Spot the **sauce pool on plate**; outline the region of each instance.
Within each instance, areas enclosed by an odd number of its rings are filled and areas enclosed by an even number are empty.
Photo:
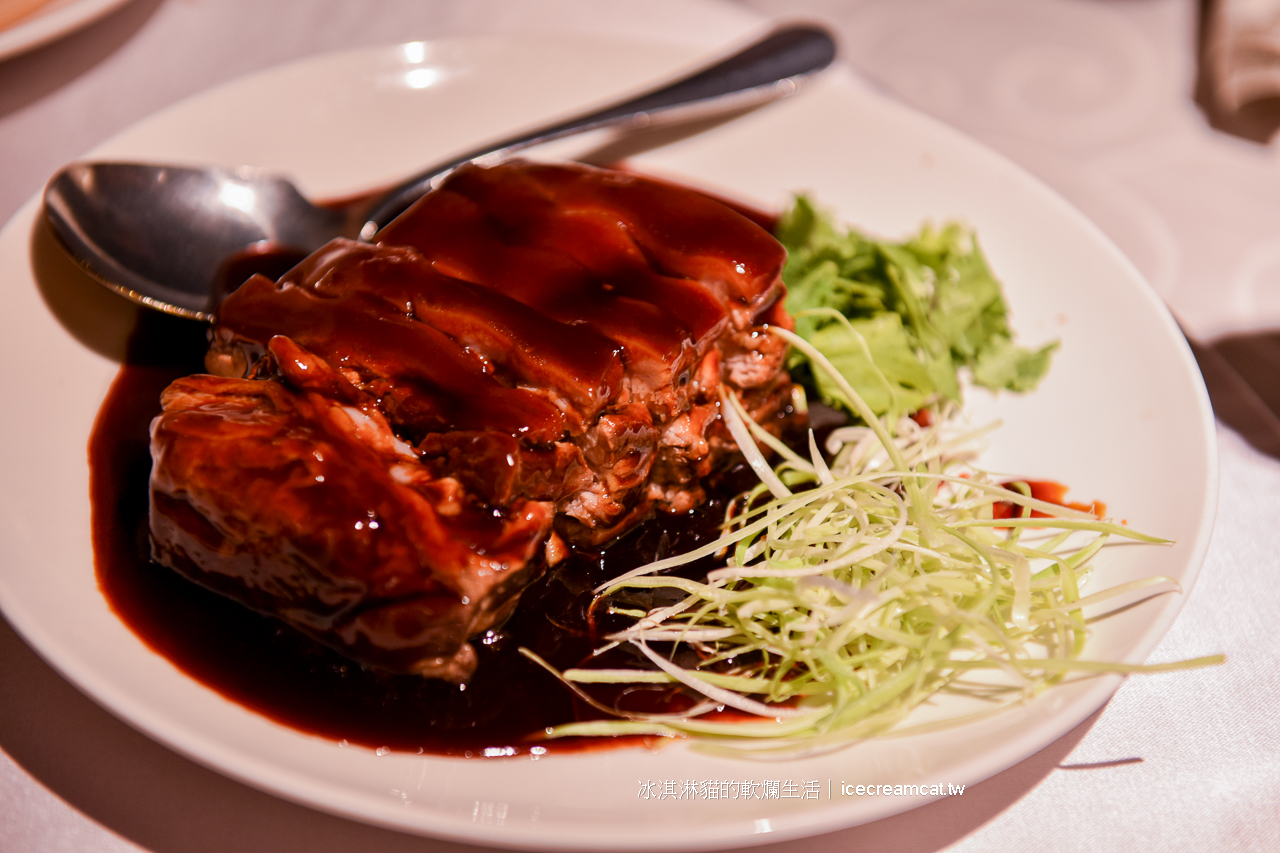
[[[306,733],[376,749],[458,756],[525,754],[536,747],[552,751],[637,743],[632,740],[539,740],[546,726],[597,716],[555,678],[518,652],[522,645],[561,669],[584,664],[597,644],[586,615],[594,586],[635,566],[715,538],[726,500],[749,475],[739,470],[726,476],[714,497],[698,512],[652,520],[607,548],[579,548],[524,593],[512,619],[475,642],[480,659],[475,675],[465,686],[411,675],[392,675],[361,666],[279,622],[191,582],[151,560],[148,535],[149,422],[159,411],[159,393],[174,379],[199,370],[207,343],[204,325],[146,312],[133,336],[129,354],[101,408],[89,444],[97,582],[111,607],[141,640],[187,674],[226,697],[269,718]],[[626,701],[657,709],[681,700],[668,690],[648,687]]]

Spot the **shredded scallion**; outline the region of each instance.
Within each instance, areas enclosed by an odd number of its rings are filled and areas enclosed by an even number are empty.
[[[652,609],[609,638],[610,645],[631,644],[653,669],[575,669],[555,673],[579,695],[618,718],[560,725],[548,731],[551,737],[620,734],[692,735],[770,747],[820,749],[888,732],[939,691],[981,696],[998,707],[1027,700],[1072,674],[1169,669],[1084,660],[1087,606],[1146,587],[1177,588],[1175,580],[1156,577],[1081,597],[1093,558],[1108,541],[1166,542],[1111,521],[1043,501],[1000,483],[973,463],[974,445],[988,430],[962,430],[950,407],[925,427],[906,417],[892,424],[879,418],[820,352],[797,336],[781,332],[843,395],[863,423],[833,432],[824,457],[811,435],[808,459],[788,449],[755,444],[761,433],[731,395],[721,402],[727,427],[761,481],[719,539],[683,555],[656,562],[619,577],[597,591],[604,600],[624,590],[666,588],[683,595],[676,603]],[[675,713],[625,713],[590,698],[589,684],[670,683],[696,695],[694,707]],[[717,552],[725,554],[723,565],[696,581],[663,572]],[[677,649],[694,652],[694,666],[677,665]],[[1220,661],[1220,657],[1178,663],[1186,668]],[[1012,517],[998,517],[996,505],[1013,506]],[[776,466],[765,459],[769,448],[779,453]],[[751,716],[724,718],[726,707]]]

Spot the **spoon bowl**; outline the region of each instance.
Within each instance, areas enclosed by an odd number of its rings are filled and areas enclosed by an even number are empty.
[[[689,121],[748,109],[794,93],[803,79],[831,64],[837,52],[831,35],[819,26],[799,25],[779,29],[704,69],[619,103],[492,143],[433,166],[379,196],[331,206],[315,205],[282,176],[257,168],[190,167],[129,163],[74,163],[56,173],[44,193],[44,216],[62,247],[95,279],[142,305],[188,318],[212,322],[227,283],[246,255],[277,252],[280,258],[300,259],[337,236],[373,241],[378,231],[457,168],[468,163],[490,164],[531,146],[591,130],[645,128],[657,121]]]
[[[75,163],[59,171],[45,191],[45,214],[62,246],[96,278],[134,301],[166,312],[205,320],[219,294],[218,280],[230,260],[250,247],[290,247],[302,255],[337,236],[356,236],[364,219],[357,223],[350,212],[313,205],[287,179],[258,169],[196,168],[134,163]]]

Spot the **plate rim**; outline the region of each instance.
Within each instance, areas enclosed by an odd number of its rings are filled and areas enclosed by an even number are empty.
[[[46,11],[35,10],[31,15],[0,32],[0,62],[35,49],[85,27],[132,0],[74,0]]]
[[[491,828],[471,823],[467,832],[428,831],[402,823],[377,819],[366,813],[343,808],[341,803],[322,803],[313,796],[305,797],[280,787],[263,785],[260,778],[241,774],[178,739],[158,734],[152,726],[140,726],[131,716],[120,714],[115,701],[105,702],[98,696],[112,694],[100,684],[89,695],[109,711],[154,739],[207,767],[276,796],[361,821],[403,831],[472,843],[487,843],[527,849],[583,849],[601,847],[600,842],[581,835],[570,841],[554,833],[544,838],[520,839],[503,832],[484,832]],[[1114,260],[1126,267],[1129,275],[1144,286],[1142,292],[1168,329],[1177,330],[1171,314],[1133,265],[1095,224],[1019,165],[940,122],[897,103],[897,107],[932,122],[942,132],[1004,162],[1061,208],[1095,233],[1095,239],[1109,248]],[[1200,424],[1207,432],[1207,489],[1201,521],[1196,533],[1196,548],[1188,561],[1191,578],[1185,589],[1191,590],[1203,567],[1216,512],[1219,464],[1212,412],[1201,380],[1198,385]],[[706,849],[723,846],[727,839],[739,844],[767,843],[825,832],[853,825],[836,810],[828,810],[827,820],[812,820],[763,834],[706,837],[693,844],[682,844],[682,849]],[[395,46],[356,48],[310,57],[260,71],[204,91],[143,119],[139,124],[161,120],[170,111],[219,91],[252,84],[256,79],[269,77],[292,67],[333,61],[335,56],[379,52]],[[1156,622],[1147,626],[1133,655],[1145,657],[1160,642],[1181,610],[1184,595],[1177,606],[1163,610]],[[1096,693],[1101,697],[1085,711],[1067,720],[1056,714],[1058,732],[1040,744],[1041,748],[1071,730],[1106,702],[1123,679],[1115,677],[1112,686],[1086,692],[1091,696]],[[38,216],[38,196],[22,206],[4,229],[23,227],[27,232]],[[919,802],[908,805],[895,805],[855,823],[879,819],[924,804]],[[981,773],[984,779],[1012,765],[993,755]],[[79,688],[82,679],[70,676],[57,661],[47,659],[41,647],[32,643],[38,654]],[[631,845],[607,845],[611,850],[649,849],[661,845],[664,839]],[[454,42],[478,40],[503,41],[511,35],[492,35],[432,40]],[[95,147],[86,157],[111,146],[117,139],[135,128],[137,124]],[[1189,348],[1183,342],[1182,353],[1184,365],[1198,378]],[[616,40],[640,44],[653,43],[651,39],[621,38]],[[13,626],[26,639],[27,633],[18,623]],[[1034,750],[1022,753],[1019,762],[1033,754]],[[1029,734],[1025,738],[1039,742],[1043,738]],[[663,41],[664,48],[676,46]]]

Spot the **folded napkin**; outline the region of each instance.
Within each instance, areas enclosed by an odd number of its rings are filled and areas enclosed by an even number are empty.
[[[1258,142],[1268,142],[1280,126],[1280,0],[1210,0],[1203,4],[1200,34],[1200,60],[1196,99],[1213,127]]]

